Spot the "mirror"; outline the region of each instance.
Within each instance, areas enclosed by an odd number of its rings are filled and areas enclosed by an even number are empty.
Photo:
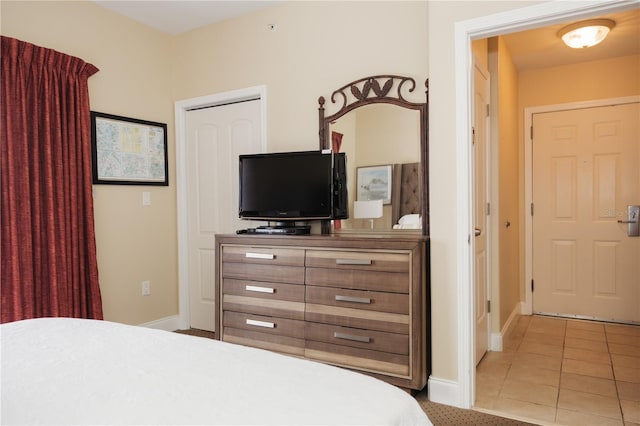
[[[406,99],[417,88],[413,78],[390,75],[382,75],[360,79],[337,89],[331,96],[331,103],[339,109],[335,113],[325,116],[325,97],[319,97],[319,127],[320,149],[331,149],[335,152],[345,153],[347,158],[347,179],[349,198],[349,219],[323,222],[322,233],[394,233],[412,231],[428,235],[428,186],[426,168],[428,161],[428,81],[424,82],[426,102],[412,102]]]

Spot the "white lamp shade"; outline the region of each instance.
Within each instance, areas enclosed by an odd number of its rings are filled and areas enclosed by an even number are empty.
[[[580,22],[567,26],[561,29],[558,34],[566,45],[572,48],[580,49],[595,46],[605,39],[609,32],[615,25],[614,21],[606,19],[593,20]]]
[[[383,216],[383,200],[379,200],[359,201],[354,201],[354,218],[361,219],[368,219],[379,218]]]

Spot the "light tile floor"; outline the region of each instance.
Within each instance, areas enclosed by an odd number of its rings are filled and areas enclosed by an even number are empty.
[[[525,418],[544,425],[613,425],[640,426],[640,326],[633,326],[537,316],[520,316],[511,332],[503,341],[503,352],[488,352],[477,367],[476,374],[476,397],[475,408],[518,418]]]

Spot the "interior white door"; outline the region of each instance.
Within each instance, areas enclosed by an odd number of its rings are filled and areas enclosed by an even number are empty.
[[[190,324],[192,328],[214,331],[215,238],[215,233],[235,233],[236,229],[245,228],[249,225],[238,218],[238,155],[262,152],[260,100],[253,100],[188,111],[185,118],[187,138],[186,156],[187,168],[186,177],[187,181],[188,265]]]
[[[640,126],[640,103],[627,104],[533,114],[533,221],[533,312],[627,322],[640,322],[640,237],[628,237],[626,224],[617,222],[626,220],[627,206],[640,204]]]
[[[473,151],[474,185],[473,191],[474,203],[474,219],[475,233],[474,242],[475,246],[474,253],[474,311],[476,325],[475,330],[475,364],[478,364],[488,349],[489,332],[488,291],[488,249],[489,235],[488,206],[488,124],[489,89],[488,72],[483,72],[476,64],[474,68],[474,80]]]

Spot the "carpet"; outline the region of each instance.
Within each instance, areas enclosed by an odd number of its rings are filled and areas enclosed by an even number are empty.
[[[426,390],[423,390],[416,395],[416,399],[431,421],[436,426],[458,426],[467,425],[490,426],[517,426],[534,425],[534,424],[493,415],[473,410],[463,409],[429,401]]]

